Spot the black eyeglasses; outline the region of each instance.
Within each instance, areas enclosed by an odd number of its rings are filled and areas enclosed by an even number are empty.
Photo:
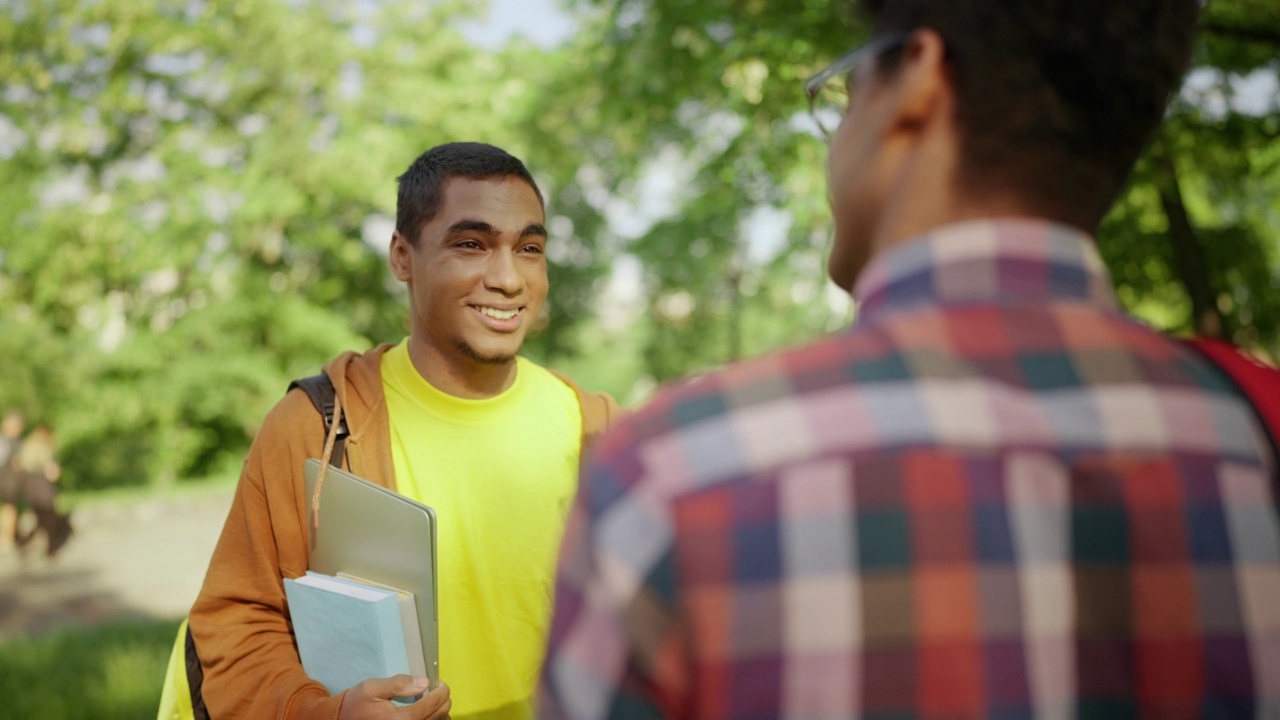
[[[824,138],[829,140],[835,132],[848,109],[850,80],[854,71],[865,61],[900,47],[910,38],[910,33],[894,33],[874,38],[864,45],[851,51],[808,80],[805,85],[805,92],[808,97],[811,115]]]

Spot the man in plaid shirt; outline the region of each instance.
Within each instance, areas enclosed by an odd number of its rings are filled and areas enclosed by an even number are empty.
[[[1275,464],[1249,408],[1215,369],[1173,341],[1122,315],[1090,233],[1111,204],[1189,64],[1198,5],[1196,0],[884,0],[869,3],[874,39],[815,77],[808,87],[819,122],[832,120],[828,169],[836,231],[828,270],[858,301],[858,318],[849,331],[805,348],[756,360],[666,392],[604,439],[584,476],[562,553],[552,634],[541,699],[545,717],[850,718],[1280,717],[1280,533],[1270,480]],[[848,91],[835,113],[820,110],[828,80]]]

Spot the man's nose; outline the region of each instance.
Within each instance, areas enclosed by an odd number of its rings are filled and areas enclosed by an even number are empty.
[[[493,253],[486,267],[485,284],[487,288],[509,295],[517,294],[523,287],[524,279],[519,270],[516,257],[512,251],[503,249]]]

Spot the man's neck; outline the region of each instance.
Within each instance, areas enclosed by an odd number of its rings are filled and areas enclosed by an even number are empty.
[[[979,195],[971,195],[958,191],[945,174],[920,172],[905,178],[894,195],[886,205],[885,212],[873,239],[873,256],[939,228],[967,221],[986,219],[1017,218],[1021,219],[1038,218],[1054,220],[1011,193],[986,193]]]
[[[429,343],[410,337],[408,349],[410,360],[421,377],[438,390],[452,396],[467,399],[482,399],[494,397],[511,387],[516,377],[516,359],[500,363],[483,363],[467,357],[458,351],[443,352]]]
[[[938,127],[921,140],[901,166],[884,204],[882,213],[872,239],[872,257],[938,228],[970,220],[1008,218],[1040,218],[1067,222],[1062,218],[1051,217],[1013,190],[999,190],[972,188],[960,179],[957,168],[960,161],[958,141],[950,125]]]

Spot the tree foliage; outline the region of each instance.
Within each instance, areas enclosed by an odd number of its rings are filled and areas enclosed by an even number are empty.
[[[826,149],[811,127],[801,87],[806,78],[868,34],[842,3],[823,0],[577,0],[569,7],[581,31],[558,48],[542,49],[517,38],[496,52],[473,48],[455,28],[472,3],[396,0],[10,0],[0,18],[0,161],[0,408],[15,407],[58,430],[69,485],[87,488],[198,476],[235,468],[264,413],[294,377],[310,374],[335,353],[404,336],[404,291],[388,276],[384,256],[394,213],[394,179],[421,150],[440,142],[464,138],[494,142],[525,158],[548,198],[552,290],[544,329],[530,340],[529,353],[630,401],[654,383],[831,331],[848,322],[852,304],[824,278],[830,224],[823,169]],[[1196,71],[1099,235],[1123,303],[1160,328],[1220,333],[1274,354],[1280,349],[1280,104],[1244,102],[1280,70],[1280,7],[1269,0],[1210,0]]]
[[[777,317],[796,332],[749,335],[772,345],[831,327],[840,310],[824,314],[813,292],[776,292],[809,278],[821,277],[820,262],[830,232],[823,178],[824,147],[809,129],[801,86],[805,79],[868,35],[847,4],[815,0],[782,3],[763,0],[579,0],[578,9],[595,15],[585,63],[607,80],[602,86],[582,86],[564,112],[599,116],[590,138],[572,143],[583,163],[602,169],[604,186],[639,193],[646,159],[670,153],[684,160],[688,181],[664,219],[622,246],[641,258],[646,274],[646,296],[655,328],[648,351],[652,371],[667,378],[760,348],[717,340],[746,316]],[[1280,64],[1280,6],[1266,0],[1212,0],[1204,11],[1201,43],[1191,81],[1100,232],[1099,243],[1114,274],[1119,295],[1130,310],[1163,329],[1222,335],[1277,356],[1280,343],[1280,260],[1277,256],[1280,106],[1273,95],[1265,107],[1243,107],[1238,89],[1246,79],[1263,80],[1258,94],[1276,93],[1274,80]],[[752,247],[741,226],[761,205],[780,209],[790,217],[785,244],[766,262],[746,260]],[[678,323],[664,322],[663,301],[682,291],[693,297],[692,312]],[[774,300],[750,304],[722,288],[745,277]]]
[[[404,336],[404,295],[386,272],[384,255],[394,214],[395,178],[419,152],[438,142],[462,138],[486,140],[523,152],[510,119],[529,91],[514,80],[515,52],[488,56],[470,47],[453,26],[464,4],[403,2],[349,3],[339,0],[99,0],[15,0],[0,20],[0,148],[6,158],[0,186],[0,362],[8,369],[0,391],[0,406],[24,408],[33,421],[55,424],[72,484],[84,487],[206,474],[237,462],[267,407],[282,394],[289,379],[311,373],[338,352]]]

